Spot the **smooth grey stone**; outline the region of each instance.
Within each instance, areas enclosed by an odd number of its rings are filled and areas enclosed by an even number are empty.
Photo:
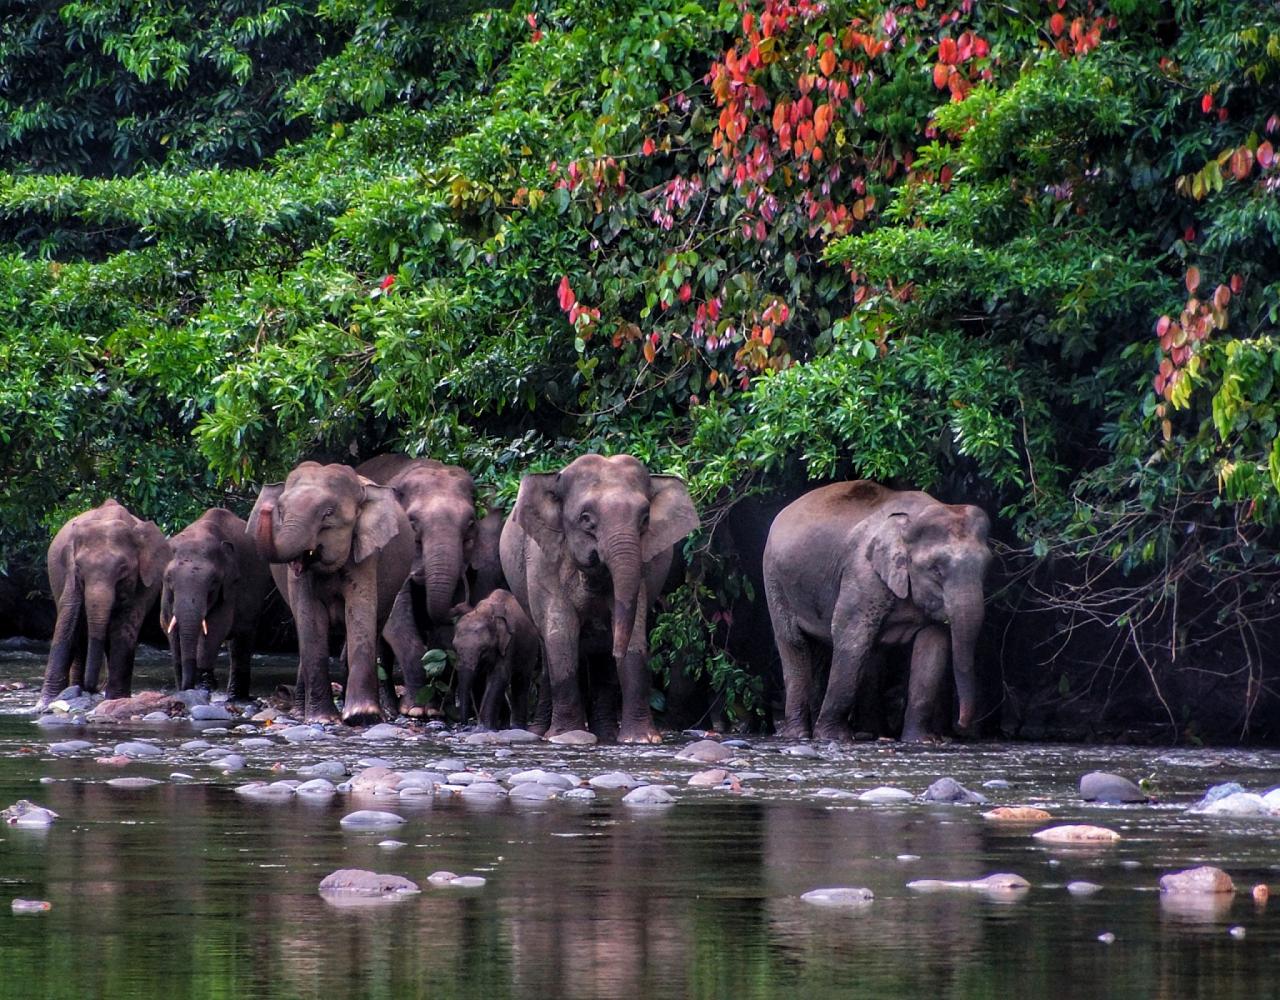
[[[1101,890],[1102,886],[1098,884],[1086,881],[1077,880],[1068,883],[1066,887],[1068,892],[1074,895],[1090,895]]]
[[[62,700],[69,701],[82,697],[83,693],[82,688],[78,685],[71,685],[59,692],[54,701]]]
[[[1202,811],[1215,802],[1230,795],[1247,792],[1243,786],[1235,782],[1229,782],[1210,787],[1202,799],[1192,807],[1190,811]]]
[[[152,757],[162,755],[163,749],[153,744],[136,741],[129,741],[115,745],[114,753],[135,758]]]
[[[446,778],[447,783],[464,786],[483,781],[489,780],[477,774],[463,770],[448,774]]]
[[[177,691],[174,693],[173,697],[191,709],[197,706],[206,706],[210,704],[210,691],[200,688]]]
[[[373,768],[378,767],[390,770],[394,770],[394,766],[392,762],[384,758],[378,757],[366,757],[357,760],[357,766],[361,768]]]
[[[192,780],[194,776],[190,774],[182,772],[171,772],[168,777],[172,780]]]
[[[467,798],[494,798],[507,794],[500,784],[489,781],[477,781],[463,787],[461,794]]]
[[[385,849],[398,849],[407,846],[407,843],[402,841],[388,839],[379,842],[376,846]]]
[[[988,800],[985,796],[966,788],[950,777],[945,777],[936,781],[923,793],[922,798],[926,801],[944,803],[985,804]]]
[[[23,828],[44,828],[50,826],[59,814],[22,798],[1,812],[0,816],[7,824]]]
[[[228,727],[212,725],[202,725],[201,732],[207,735],[219,735],[228,734],[232,731]]]
[[[576,730],[559,734],[548,738],[547,742],[557,745],[580,746],[595,745],[598,741],[597,737],[591,732],[580,730]]]
[[[899,788],[888,786],[881,786],[860,793],[858,797],[860,801],[876,804],[896,803],[910,801],[916,798],[909,792]]]
[[[139,789],[152,787],[164,783],[160,780],[138,776],[124,776],[110,779],[105,783],[111,787],[129,789]]]
[[[43,728],[54,728],[78,726],[85,724],[83,716],[47,714],[38,717],[35,721],[36,725]]]
[[[237,741],[239,746],[246,749],[260,749],[273,747],[277,745],[273,740],[263,737],[251,737],[241,739]]]
[[[516,744],[540,742],[540,737],[533,733],[526,730],[518,729],[501,730],[497,734],[504,743],[512,744]]]
[[[51,744],[48,749],[52,753],[61,755],[78,753],[92,748],[93,744],[88,741],[80,740],[73,740],[71,741],[59,742]]]
[[[500,744],[506,742],[495,732],[486,730],[482,730],[467,734],[462,737],[463,744],[470,746],[484,746]]]
[[[533,769],[515,773],[506,779],[509,785],[514,786],[526,783],[536,783],[562,789],[566,789],[577,786],[578,782],[565,775],[557,774],[540,769]]]
[[[783,779],[790,782],[801,782],[805,780],[804,775],[794,772],[787,774]]]
[[[339,823],[345,828],[359,830],[386,829],[402,825],[406,822],[405,818],[391,812],[378,810],[358,810],[344,816]]]
[[[249,724],[243,724],[233,727],[232,731],[238,733],[256,733],[259,731],[257,726]]]
[[[402,790],[411,787],[433,788],[437,784],[444,783],[447,779],[445,775],[439,772],[423,770],[412,770],[401,773],[400,780],[398,787]]]
[[[342,778],[348,773],[346,767],[342,762],[329,760],[331,761],[323,761],[297,768],[296,773],[305,778]]]
[[[1207,806],[1197,811],[1205,815],[1247,816],[1272,815],[1272,810],[1262,796],[1248,792],[1237,792],[1218,798]]]
[[[400,798],[405,799],[417,798],[434,795],[438,786],[410,785],[406,787],[401,787],[395,792]]]
[[[860,887],[817,888],[801,895],[801,900],[814,905],[828,907],[862,907],[872,902],[875,894],[869,889]]]
[[[313,797],[331,797],[336,794],[336,786],[326,778],[314,778],[298,785],[295,790],[297,795]]]
[[[325,739],[327,735],[324,731],[307,725],[288,726],[279,733],[288,743],[295,743],[312,742]]]
[[[454,772],[466,771],[466,762],[453,758],[444,758],[428,763],[428,768],[447,774]]]
[[[507,748],[500,748],[494,751],[494,755],[495,759],[507,759],[513,756],[513,751]]]
[[[447,884],[452,887],[459,888],[478,888],[483,887],[486,883],[486,879],[478,876],[460,876],[455,878]]]
[[[724,746],[717,741],[704,739],[691,744],[678,751],[675,755],[677,759],[693,761],[701,763],[715,763],[732,759],[735,755],[733,749]]]
[[[11,901],[11,911],[15,914],[19,915],[28,914],[36,914],[46,912],[51,909],[51,903],[44,900],[33,900],[16,898]]]
[[[785,747],[780,752],[786,755],[797,757],[814,759],[821,756],[814,747],[806,744],[796,744],[796,745]]]
[[[279,801],[293,798],[295,794],[295,788],[289,785],[283,785],[278,783],[250,782],[235,789],[236,794],[255,800]]]
[[[732,738],[720,741],[723,746],[739,749],[751,749],[751,744],[745,740],[737,738]]]
[[[220,759],[224,757],[232,755],[232,751],[225,748],[211,748],[199,754],[199,759],[210,760]]]
[[[675,798],[666,790],[654,785],[647,785],[634,789],[623,796],[621,801],[625,804],[632,806],[654,806],[669,805],[675,803]]]
[[[198,739],[185,742],[180,745],[180,749],[191,751],[192,750],[201,750],[208,749],[212,745],[207,741],[202,739]]]
[[[1276,812],[1280,812],[1280,789],[1273,789],[1263,794],[1262,799],[1269,809]]]
[[[644,783],[628,773],[619,771],[604,773],[591,778],[588,783],[592,788],[606,790],[624,789],[629,790],[642,786]]]
[[[536,782],[525,782],[514,785],[507,794],[512,799],[527,801],[547,801],[557,798],[558,792],[556,788]]]
[[[417,884],[402,876],[376,873],[367,870],[353,869],[344,869],[333,872],[320,882],[319,891],[323,893],[349,893],[357,895],[376,897],[397,896],[417,893],[421,891]]]
[[[838,789],[829,787],[817,789],[816,796],[829,799],[846,800],[856,799],[859,797],[857,793],[847,790]]]
[[[1004,779],[990,779],[982,783],[982,787],[992,789],[1007,789],[1011,787],[1009,782]]]
[[[386,723],[379,723],[371,727],[362,734],[364,739],[368,741],[382,741],[402,738],[405,734],[404,730],[392,724]]]
[[[191,718],[196,721],[229,721],[236,717],[223,706],[219,705],[206,705],[198,704],[191,707],[190,712]]]
[[[167,723],[173,721],[171,717],[166,713],[162,711],[156,711],[145,714],[140,721],[150,723]]]
[[[244,758],[236,754],[229,754],[211,761],[210,766],[216,769],[227,771],[233,771],[243,769],[245,766]]]
[[[443,886],[451,884],[458,877],[455,873],[441,870],[433,873],[427,878],[428,883],[434,886]]]
[[[590,788],[576,787],[567,790],[561,793],[560,797],[565,800],[586,801],[594,800],[597,796],[595,791]]]
[[[1122,776],[1107,772],[1095,771],[1084,775],[1080,780],[1080,795],[1084,800],[1108,803],[1146,803],[1150,797],[1130,780]]]

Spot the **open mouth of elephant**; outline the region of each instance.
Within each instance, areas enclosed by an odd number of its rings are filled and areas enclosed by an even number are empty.
[[[321,562],[320,549],[310,549],[300,557],[290,562],[289,566],[294,578],[299,577],[310,567],[314,564]]]

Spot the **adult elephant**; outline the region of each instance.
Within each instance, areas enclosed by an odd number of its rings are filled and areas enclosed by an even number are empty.
[[[943,504],[924,492],[896,491],[866,480],[824,486],[802,496],[777,514],[769,533],[763,560],[765,590],[784,673],[786,711],[783,735],[793,739],[809,737],[813,710],[819,709],[811,733],[820,739],[849,739],[848,719],[867,663],[880,645],[912,644],[910,675],[902,739],[924,739],[945,694],[946,665],[951,661],[959,704],[959,729],[969,728],[975,713],[974,648],[984,615],[983,581],[990,559],[987,515],[975,506]],[[815,667],[821,645],[831,649],[831,665],[824,697],[815,702]]]
[[[160,622],[168,636],[179,690],[200,687],[211,690],[215,686],[214,665],[224,641],[230,638],[230,666],[227,691],[232,700],[249,698],[250,661],[260,613],[272,584],[270,569],[247,533],[247,523],[225,508],[210,509],[170,540],[171,556],[163,576]]]
[[[141,520],[112,498],[100,506],[72,518],[56,534],[48,550],[48,573],[58,615],[37,708],[43,710],[69,683],[78,683],[86,690],[96,692],[105,661],[107,698],[127,697],[131,692],[131,680],[139,630],[160,592],[162,574],[170,554],[169,543],[155,523]]]
[[[453,607],[471,600],[468,573],[472,571],[479,531],[476,515],[474,481],[466,469],[429,459],[409,459],[404,456],[379,456],[359,467],[382,477],[407,515],[413,532],[414,552],[411,571],[398,595],[383,634],[404,674],[405,690],[399,709],[407,714],[416,710],[418,694],[426,682],[422,661],[427,638],[438,644],[446,643],[454,618]]]
[[[304,462],[293,470],[284,482],[264,486],[248,522],[248,531],[263,558],[272,564],[271,572],[292,613],[298,635],[299,663],[294,705],[308,721],[335,721],[338,717],[328,676],[329,637],[332,626],[345,627],[348,674],[342,720],[352,725],[363,724],[381,719],[377,678],[378,638],[397,594],[408,575],[413,557],[413,531],[392,490],[363,478],[348,466]]]
[[[646,616],[670,568],[673,545],[697,527],[699,521],[684,483],[676,476],[651,475],[634,456],[583,455],[557,473],[529,474],[522,479],[516,505],[504,528],[500,545],[502,567],[513,592],[530,614],[543,640],[545,676],[550,679],[551,705],[550,735],[587,728],[578,681],[579,660],[612,655],[612,675],[622,683],[621,728],[614,723],[612,697],[600,705],[604,717],[597,720],[596,736],[628,742],[656,742],[659,738],[651,716]]]

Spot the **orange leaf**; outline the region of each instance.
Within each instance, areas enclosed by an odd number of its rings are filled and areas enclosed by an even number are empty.
[[[1194,293],[1199,285],[1201,278],[1200,273],[1197,267],[1193,265],[1186,270],[1185,283],[1189,293]]]
[[[1060,36],[1065,28],[1065,17],[1060,13],[1055,13],[1050,19],[1050,29],[1055,37]]]
[[[1244,181],[1252,171],[1254,157],[1252,152],[1245,146],[1240,146],[1232,153],[1230,161],[1230,169],[1233,177],[1238,181]]]
[[[819,60],[819,67],[824,75],[830,76],[835,69],[836,61],[836,56],[833,50],[825,50]]]
[[[1216,288],[1213,299],[1214,305],[1218,310],[1224,310],[1229,303],[1232,296],[1231,290],[1226,284],[1221,284]]]
[[[938,56],[940,62],[950,65],[956,63],[958,59],[958,47],[956,41],[949,37],[940,40]]]
[[[933,80],[934,84],[937,89],[945,89],[950,71],[949,67],[943,63],[939,62],[934,65],[933,70]]]
[[[643,346],[643,354],[647,363],[651,364],[655,361],[656,351],[654,345],[650,341],[646,340]]]

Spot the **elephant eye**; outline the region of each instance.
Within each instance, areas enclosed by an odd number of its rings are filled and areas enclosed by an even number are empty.
[[[640,519],[640,525],[642,531],[648,528],[650,521],[650,513],[645,510]]]
[[[581,527],[587,531],[593,531],[595,526],[594,519],[590,513],[584,511],[579,516],[578,520]]]

